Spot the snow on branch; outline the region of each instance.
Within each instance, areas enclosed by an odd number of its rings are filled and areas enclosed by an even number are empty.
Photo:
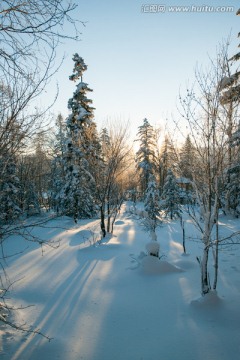
[[[226,104],[230,102],[231,101],[238,101],[240,97],[240,85],[238,85],[234,87],[229,89],[229,90],[225,92],[221,98],[221,102],[222,104]]]

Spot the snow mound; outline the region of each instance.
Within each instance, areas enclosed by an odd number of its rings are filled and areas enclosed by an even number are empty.
[[[198,266],[198,264],[192,261],[186,260],[178,260],[174,262],[174,266],[175,264],[176,266],[182,268],[180,269],[186,270],[194,268]]]
[[[183,271],[179,268],[171,264],[166,261],[161,260],[158,258],[154,256],[146,255],[142,260],[142,268],[144,273],[149,274],[160,274],[169,273],[180,272]]]
[[[223,300],[218,296],[217,291],[213,290],[207,294],[204,296],[203,296],[198,299],[191,301],[190,305],[194,307],[195,308],[215,308],[221,305]]]
[[[81,244],[90,239],[91,239],[92,235],[92,232],[89,230],[80,230],[75,234],[71,236],[69,244],[71,246],[77,246]]]

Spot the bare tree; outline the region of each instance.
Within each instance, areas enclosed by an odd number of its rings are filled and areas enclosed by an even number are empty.
[[[73,10],[78,6],[70,1],[60,0],[30,0],[26,1],[22,0],[2,0],[0,4],[0,37],[1,41],[0,54],[0,68],[2,73],[8,73],[9,69],[20,72],[21,76],[28,77],[28,68],[32,69],[41,67],[45,68],[51,55],[56,49],[60,40],[66,38],[72,38],[77,39],[79,35],[79,31],[77,30],[76,21],[71,17]],[[66,23],[71,24],[74,30],[74,35],[69,35],[64,26]]]
[[[125,190],[123,179],[123,175],[130,165],[131,163],[131,159],[129,159],[130,149],[129,145],[127,143],[127,126],[111,126],[109,134],[108,143],[102,144],[103,148],[103,163],[98,171],[98,175],[95,177],[96,185],[96,197],[99,204],[101,221],[100,221],[102,236],[106,237],[106,232],[110,232],[110,229],[113,230],[113,225],[117,214],[120,209],[122,203]]]
[[[0,152],[1,156],[10,146],[15,150],[20,149],[23,145],[22,141],[27,137],[36,125],[42,123],[42,118],[51,104],[47,104],[47,109],[41,111],[37,109],[35,103],[52,77],[57,70],[61,62],[57,65],[55,64],[57,47],[62,39],[77,39],[79,35],[76,25],[76,21],[70,16],[77,5],[70,1],[60,0],[41,0],[43,1],[31,0],[26,1],[20,0],[2,0],[0,4],[0,96],[1,100],[0,113],[0,141],[1,145]],[[70,31],[65,31],[65,23],[70,23],[74,29],[74,34]]]
[[[43,121],[51,104],[47,105],[45,109],[41,110],[36,107],[36,102],[50,80],[61,64],[56,65],[56,54],[59,43],[65,39],[78,39],[79,33],[76,25],[77,21],[72,18],[72,14],[77,5],[67,0],[27,0],[1,0],[0,5],[0,161],[2,165],[0,171],[0,198],[2,194],[2,186],[7,178],[5,174],[10,166],[29,144],[29,139],[43,127]],[[10,234],[21,234],[24,238],[36,241],[42,246],[42,239],[32,238],[31,233],[22,222],[16,222],[4,223],[0,221],[0,265],[1,269],[0,278],[0,293],[1,297],[0,310],[6,307],[5,300],[6,290],[10,287],[4,267],[6,257],[4,251],[4,243]],[[11,323],[5,318],[1,316],[1,320],[15,328],[24,329]],[[73,32],[66,31],[65,24],[72,25]],[[40,225],[35,223],[30,226]],[[12,188],[14,192],[18,190]]]
[[[218,60],[216,63],[212,62],[211,67],[207,71],[197,68],[195,74],[195,87],[187,90],[187,94],[185,98],[180,97],[180,101],[182,106],[182,116],[187,122],[191,138],[194,144],[196,152],[196,160],[192,167],[192,184],[195,191],[197,202],[201,211],[199,214],[194,205],[189,207],[189,213],[200,232],[203,245],[203,252],[202,257],[198,257],[201,270],[201,285],[202,295],[207,294],[211,289],[209,276],[208,265],[209,249],[213,246],[212,237],[213,230],[215,225],[218,221],[218,215],[220,200],[220,182],[222,174],[223,164],[225,157],[227,140],[226,133],[228,124],[222,112],[219,83],[223,76],[222,69],[218,65]]]

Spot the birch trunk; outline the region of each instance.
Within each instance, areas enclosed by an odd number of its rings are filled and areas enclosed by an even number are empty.
[[[202,296],[206,295],[210,291],[210,287],[208,273],[208,262],[209,246],[207,245],[205,245],[203,252],[203,257],[201,263],[201,282]]]

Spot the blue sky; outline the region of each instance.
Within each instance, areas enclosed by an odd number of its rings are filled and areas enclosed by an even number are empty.
[[[187,83],[193,81],[194,68],[197,63],[207,65],[209,55],[214,57],[218,44],[232,32],[232,51],[236,53],[238,42],[237,35],[240,30],[240,17],[235,15],[238,8],[234,0],[217,1],[209,0],[205,2],[194,0],[152,1],[132,0],[113,1],[107,0],[79,0],[74,17],[87,22],[85,27],[79,25],[82,34],[80,43],[71,41],[59,48],[59,54],[66,52],[66,58],[57,76],[59,88],[59,97],[53,109],[55,113],[61,112],[66,117],[68,113],[67,103],[76,86],[67,79],[73,69],[72,55],[77,52],[82,56],[88,66],[88,70],[85,74],[84,79],[94,91],[88,96],[92,98],[95,109],[95,120],[100,128],[109,119],[116,122],[129,120],[131,133],[135,136],[138,126],[142,124],[143,118],[147,117],[152,125],[159,124],[163,127],[166,120],[170,122],[172,112],[177,117],[176,105],[180,87],[184,89]],[[168,6],[184,6],[190,5],[199,6],[233,6],[235,12],[168,12]],[[165,4],[167,10],[163,13],[142,12],[142,5]],[[53,83],[48,89],[48,97],[54,90]]]

